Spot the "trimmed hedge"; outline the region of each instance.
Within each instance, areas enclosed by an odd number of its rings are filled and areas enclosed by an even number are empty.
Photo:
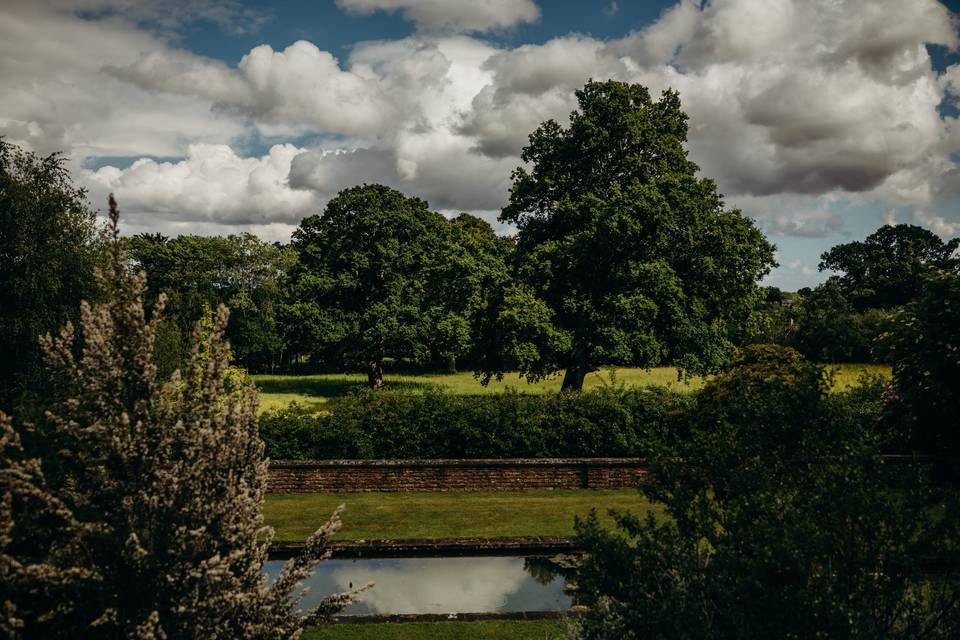
[[[657,386],[637,389],[607,388],[576,394],[529,395],[512,391],[495,395],[472,396],[456,395],[437,388],[418,393],[392,391],[362,392],[332,402],[328,413],[316,414],[297,404],[260,416],[260,432],[270,459],[372,459],[618,457],[643,457],[670,431],[689,428],[689,419],[696,419],[698,395],[673,392]],[[823,416],[840,429],[876,429],[885,381],[877,378],[861,380],[861,385],[844,392],[827,394],[822,401]],[[764,394],[748,395],[743,404],[752,405],[768,401]],[[800,421],[813,416],[799,416]]]
[[[329,413],[315,414],[295,404],[278,411],[265,413],[260,419],[260,431],[270,459],[369,459],[607,457],[642,457],[647,450],[647,434],[667,427],[667,423],[693,405],[694,396],[654,387],[639,389],[603,389],[577,394],[530,395],[514,392],[480,396],[463,396],[433,389],[420,394],[388,391],[364,392],[335,401]]]

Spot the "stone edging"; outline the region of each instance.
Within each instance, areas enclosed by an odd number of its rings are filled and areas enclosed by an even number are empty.
[[[333,617],[333,624],[371,624],[429,622],[469,622],[493,620],[540,620],[573,619],[583,617],[584,611],[580,606],[569,609],[554,611],[489,612],[485,613],[418,614],[373,614],[338,616]]]
[[[461,556],[544,555],[574,552],[580,550],[574,538],[557,536],[526,536],[524,537],[420,539],[348,540],[332,541],[329,545],[333,558],[354,558],[367,557],[371,558]],[[290,557],[301,552],[304,547],[304,542],[273,542],[270,548],[270,556],[276,558]]]
[[[646,462],[644,458],[488,458],[466,459],[439,459],[322,459],[300,460],[271,460],[268,465],[272,469],[302,469],[359,467],[433,467],[437,466],[454,467],[468,467],[485,466],[492,467],[539,466],[578,465],[624,467],[644,466]]]

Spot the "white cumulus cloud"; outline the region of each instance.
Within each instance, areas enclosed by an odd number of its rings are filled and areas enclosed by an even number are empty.
[[[196,96],[209,100],[215,110],[246,116],[267,124],[279,124],[310,130],[351,134],[375,135],[396,119],[395,106],[374,77],[367,77],[341,68],[337,58],[307,41],[297,41],[282,51],[274,51],[270,45],[260,45],[243,57],[235,70],[220,62],[181,51],[153,51],[129,66],[110,69],[110,73],[143,89],[162,93]]]
[[[959,94],[958,66],[938,77],[925,45],[958,46],[956,23],[937,0],[850,2],[827,0],[683,0],[663,13],[657,21],[622,39],[604,42],[585,36],[567,36],[499,52],[485,63],[493,80],[478,93],[457,131],[474,139],[476,151],[495,157],[515,157],[530,130],[548,116],[563,121],[575,104],[572,91],[589,77],[619,79],[643,83],[655,94],[668,87],[678,90],[690,120],[689,145],[692,158],[732,199],[797,194],[815,199],[857,195],[898,205],[929,205],[932,201],[960,193],[960,172],[952,156],[960,149],[960,126],[955,118],[940,115],[937,106]],[[843,225],[835,217],[814,223],[807,213],[825,204],[815,202],[804,211],[764,213],[777,233],[807,236],[839,233]]]
[[[159,224],[290,224],[346,186],[377,181],[426,198],[438,209],[495,212],[505,203],[511,174],[530,132],[549,117],[564,123],[576,103],[574,91],[591,78],[645,83],[654,95],[667,88],[677,89],[690,119],[689,153],[733,204],[741,206],[770,233],[819,238],[845,233],[847,204],[914,210],[913,220],[946,234],[960,222],[939,204],[960,194],[960,122],[937,111],[939,105],[960,99],[960,64],[937,75],[925,47],[929,43],[958,47],[957,25],[937,0],[711,0],[680,0],[650,24],[615,41],[574,34],[509,48],[465,33],[502,29],[539,19],[539,7],[529,0],[337,0],[340,7],[352,13],[398,12],[418,25],[418,33],[404,39],[359,43],[342,59],[306,40],[285,47],[255,46],[235,65],[187,52],[117,16],[124,2],[143,9],[141,0],[83,0],[108,12],[90,20],[23,1],[0,5],[0,71],[10,80],[0,98],[0,133],[39,150],[63,149],[78,158],[116,155],[184,158],[178,162],[140,161],[125,169],[107,167],[84,175],[95,189],[117,188],[126,211]],[[292,135],[316,134],[311,149],[282,145],[259,157],[243,157],[252,133],[280,141]],[[226,0],[219,5],[230,17],[238,5]]]
[[[303,216],[316,211],[319,201],[315,192],[292,189],[288,182],[291,163],[303,150],[288,144],[273,146],[265,156],[258,158],[241,158],[227,145],[196,144],[189,147],[186,159],[176,162],[157,162],[151,159],[140,159],[124,170],[109,166],[85,173],[86,182],[92,186],[92,195],[95,201],[103,201],[107,192],[113,192],[121,205],[125,219],[142,226],[152,221],[206,223],[220,225],[270,225],[276,223],[297,224]]]
[[[580,36],[569,36],[552,40],[542,45],[524,45],[514,49],[501,51],[484,62],[483,68],[491,74],[491,81],[477,93],[458,127],[458,132],[473,139],[477,150],[492,157],[518,156],[530,133],[544,120],[551,118],[563,121],[576,106],[575,90],[581,87],[590,79],[629,79],[628,63],[606,54],[606,44],[592,38]]]
[[[960,235],[960,221],[956,222],[949,222],[943,217],[935,214],[924,208],[915,208],[912,212],[912,219],[913,223],[927,228],[939,235],[946,237],[951,237]]]
[[[0,2],[0,75],[5,83],[0,95],[0,135],[40,153],[65,152],[78,164],[88,156],[180,156],[190,143],[220,141],[243,134],[244,128],[234,118],[211,112],[207,101],[194,95],[157,95],[102,73],[105,66],[126,60],[134,60],[148,52],[169,50],[167,44],[117,16],[85,21],[70,14],[51,10],[38,2]]]

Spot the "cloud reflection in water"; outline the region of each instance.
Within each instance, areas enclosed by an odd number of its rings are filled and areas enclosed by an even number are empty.
[[[540,611],[564,609],[570,607],[571,599],[563,590],[564,580],[560,575],[549,581],[537,580],[526,571],[524,557],[468,557],[464,558],[419,558],[332,560],[321,563],[306,584],[310,591],[304,600],[304,607],[314,606],[324,595],[349,590],[373,581],[377,585],[362,595],[361,601],[347,608],[345,614],[399,614]],[[265,568],[272,579],[282,567],[282,561],[269,561]]]

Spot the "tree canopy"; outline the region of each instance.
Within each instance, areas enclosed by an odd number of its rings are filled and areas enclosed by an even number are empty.
[[[824,371],[792,350],[770,344],[745,348],[731,368],[710,381],[696,399],[696,407],[651,437],[650,480],[640,487],[645,496],[663,508],[663,517],[616,514],[617,531],[601,526],[595,515],[577,526],[581,544],[589,551],[577,577],[577,596],[587,608],[580,634],[585,640],[701,638],[705,639],[772,638],[953,638],[960,629],[960,581],[950,569],[933,574],[924,559],[945,557],[953,548],[960,527],[955,486],[937,488],[921,468],[883,462],[873,412],[857,413],[863,406],[878,402],[879,389],[871,386],[842,394],[828,395]]]
[[[889,333],[900,310],[914,303],[923,293],[931,276],[942,273],[960,273],[960,260],[957,255],[960,238],[945,242],[935,234],[916,225],[882,226],[863,240],[840,244],[823,253],[819,269],[838,272],[813,288],[803,288],[787,300],[777,304],[768,299],[751,340],[779,342],[794,347],[807,357],[820,362],[897,362],[897,356],[885,345],[879,344],[879,339]]]
[[[281,362],[285,344],[279,320],[279,310],[285,295],[285,277],[297,257],[293,250],[260,239],[251,233],[225,236],[184,235],[172,238],[157,234],[140,234],[127,239],[128,250],[138,267],[146,271],[151,294],[165,293],[167,300],[167,319],[157,333],[161,346],[157,358],[172,361],[165,367],[171,370],[186,357],[185,345],[193,324],[220,304],[226,304],[232,311],[227,333],[233,353],[240,363],[253,370],[269,369]]]
[[[713,180],[697,177],[698,166],[686,157],[687,118],[676,92],[666,91],[657,102],[642,85],[593,81],[577,92],[580,109],[571,114],[568,128],[548,119],[532,134],[521,158],[530,166],[515,169],[509,202],[499,219],[517,227],[516,272],[519,287],[513,297],[540,299],[545,308],[534,313],[541,323],[520,323],[528,335],[548,339],[539,342],[505,336],[524,357],[513,362],[487,362],[488,373],[500,374],[512,365],[535,377],[565,369],[564,389],[581,389],[584,376],[601,365],[627,363],[649,367],[670,361],[693,373],[706,373],[725,363],[733,342],[760,295],[756,282],[773,266],[773,248],[755,226],[737,210],[726,210]]]
[[[466,213],[462,213],[443,225],[445,237],[427,275],[427,287],[430,300],[429,307],[436,316],[432,319],[433,337],[431,349],[435,357],[446,362],[448,372],[455,371],[457,358],[470,354],[474,361],[482,355],[475,352],[479,335],[478,328],[496,293],[508,284],[510,275],[507,263],[514,246],[510,238],[497,236],[488,222]]]
[[[879,348],[887,352],[894,365],[892,386],[887,397],[886,420],[888,427],[899,429],[901,439],[897,444],[908,450],[953,456],[960,455],[960,274],[948,270],[929,275],[923,283],[915,299],[898,312],[889,330],[880,337]]]
[[[88,207],[85,191],[73,184],[62,155],[56,154],[40,157],[0,138],[0,407],[9,406],[36,375],[40,364],[39,335],[54,330],[66,320],[76,320],[81,299],[94,297],[93,272],[98,253],[98,235],[93,212]]]
[[[442,250],[444,217],[429,210],[426,202],[381,185],[364,185],[344,190],[328,203],[323,214],[306,217],[293,235],[293,247],[298,251],[299,263],[294,278],[292,301],[286,311],[290,321],[300,323],[299,338],[313,351],[348,366],[361,366],[367,371],[370,387],[382,387],[382,363],[385,358],[405,358],[421,362],[429,359],[435,310],[431,309],[427,278],[431,265]]]
[[[821,255],[820,270],[834,270],[842,273],[835,277],[852,304],[861,311],[867,308],[889,308],[905,304],[914,298],[923,285],[924,277],[940,269],[957,269],[960,265],[955,254],[960,246],[960,237],[944,242],[939,236],[919,226],[900,224],[895,226],[885,225],[862,241],[857,241],[835,246]]]

